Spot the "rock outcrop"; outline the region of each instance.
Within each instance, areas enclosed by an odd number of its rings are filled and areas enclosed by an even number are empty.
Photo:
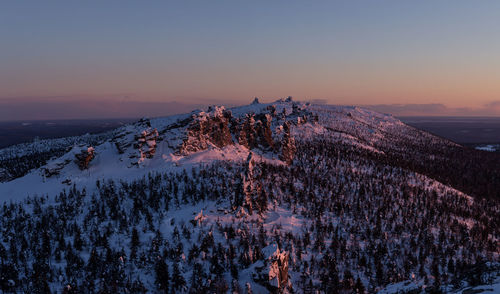
[[[260,110],[256,113],[250,112],[238,117],[233,116],[231,112],[223,107],[211,107],[205,112],[201,111],[195,112],[182,123],[186,125],[186,134],[176,151],[175,155],[187,155],[207,149],[211,146],[219,149],[236,143],[250,150],[259,149],[266,152],[277,152],[281,160],[291,165],[296,152],[295,141],[291,132],[291,127],[301,125],[310,121],[314,123],[317,119],[305,108],[303,104],[296,103],[289,97],[281,102],[290,105],[292,109],[287,112],[285,107],[278,113],[276,105],[270,105]],[[258,105],[258,98],[251,104]],[[273,132],[274,128],[278,131]]]
[[[245,118],[243,122],[239,128],[238,141],[239,144],[246,147],[250,149],[254,148],[256,144],[255,139],[255,119],[254,114],[246,114]]]
[[[42,168],[42,170],[41,170],[44,177],[49,178],[56,175],[59,175],[61,170],[63,169],[66,164],[66,163],[63,162],[55,164],[50,165],[46,165],[48,166]]]
[[[284,289],[288,283],[289,254],[288,252],[282,251],[278,248],[276,252],[270,257],[269,270],[268,274],[269,284],[277,292]]]
[[[76,160],[75,160],[80,170],[84,170],[89,168],[88,167],[90,162],[95,156],[93,147],[89,147],[85,149],[84,149],[79,153],[75,154]]]
[[[156,147],[159,136],[157,129],[149,128],[143,131],[142,131],[140,135],[135,136],[136,143],[134,144],[134,148],[138,149],[140,153],[140,159],[148,158],[152,158],[156,151]]]
[[[295,141],[295,140],[291,134],[291,123],[287,121],[283,124],[283,137],[281,143],[281,150],[280,159],[286,162],[287,164],[291,164],[295,155],[296,150]]]
[[[271,131],[272,118],[271,114],[260,114],[258,118],[257,122],[255,126],[256,140],[256,144],[265,150],[273,150],[275,145],[274,141],[272,137],[272,129]]]
[[[252,152],[250,152],[247,159],[246,168],[245,172],[243,176],[243,192],[244,196],[243,207],[245,208],[249,215],[253,215],[254,210],[261,211],[262,209],[257,202],[257,200],[262,190],[262,185],[258,179],[261,171],[254,161]]]
[[[231,112],[223,107],[212,107],[206,112],[202,112],[192,115],[192,119],[187,129],[187,135],[183,142],[176,152],[179,155],[185,155],[207,149],[210,144],[212,144],[217,147],[221,148],[228,145],[233,144],[232,136],[229,128],[229,124],[232,117]]]
[[[132,132],[123,131],[122,133],[115,135],[111,141],[115,144],[115,148],[116,147],[119,154],[123,154],[127,148],[131,146],[132,144],[131,142],[126,140],[127,136]]]
[[[142,124],[150,128],[151,126],[151,122],[149,118],[145,117],[142,118],[136,123],[141,124]]]
[[[259,147],[265,150],[270,150],[274,149],[275,144],[273,139],[271,127],[272,121],[272,115],[268,113],[256,115],[254,114],[247,114],[243,123],[239,126],[238,139],[238,143],[243,146],[247,147],[249,149],[253,149]]]
[[[265,256],[267,250],[267,257],[261,265],[256,267],[256,272],[253,277],[254,280],[267,288],[272,293],[284,293],[287,286],[289,278],[288,272],[289,268],[289,252],[282,250],[281,251],[277,245],[270,245],[263,250]]]

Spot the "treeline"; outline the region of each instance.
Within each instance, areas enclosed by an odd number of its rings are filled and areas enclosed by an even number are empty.
[[[68,151],[67,148],[61,148],[48,151],[26,154],[27,155],[17,156],[12,158],[0,159],[0,182],[9,181],[21,177],[25,175],[30,171],[38,168],[44,165],[51,159],[55,157],[60,157]]]
[[[399,166],[426,175],[443,183],[451,186],[470,195],[481,198],[500,199],[500,153],[481,151],[466,147],[451,144],[447,145],[441,140],[436,140],[432,137],[422,132],[421,135],[416,136],[402,140],[393,140],[399,144],[384,146],[382,150],[386,151],[384,156],[379,156],[377,160],[385,161],[387,164]]]

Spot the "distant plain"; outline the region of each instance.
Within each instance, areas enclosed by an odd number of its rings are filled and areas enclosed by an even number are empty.
[[[35,138],[44,139],[81,135],[88,133],[98,133],[107,131],[137,120],[133,118],[125,118],[123,119],[76,120],[54,120],[32,121],[16,121],[0,122],[0,148],[22,143],[33,141]],[[413,116],[411,117],[398,117],[404,122],[414,127],[467,146],[474,147],[489,144],[500,144],[500,117],[439,117]]]
[[[478,147],[493,144],[495,145],[500,143],[500,117],[436,117],[414,116],[412,117],[398,117],[405,123],[414,127],[431,133],[438,136],[449,139],[460,144],[471,147]]]
[[[114,129],[124,124],[134,121],[138,119],[102,119],[98,120],[54,120],[32,121],[14,121],[0,122],[0,148],[4,148],[13,145],[32,141],[36,139],[46,139],[82,135],[88,133],[99,133]]]

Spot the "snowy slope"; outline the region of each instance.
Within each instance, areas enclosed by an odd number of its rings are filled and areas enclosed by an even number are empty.
[[[74,184],[78,187],[90,189],[97,179],[138,179],[151,172],[161,172],[185,169],[219,160],[243,161],[248,157],[249,150],[236,142],[223,148],[211,145],[208,149],[186,155],[176,154],[176,150],[185,138],[188,126],[179,123],[193,116],[203,117],[220,115],[221,108],[217,108],[208,112],[197,111],[187,114],[153,119],[128,125],[99,136],[100,142],[94,146],[96,155],[86,170],[80,170],[74,161],[75,155],[83,147],[92,146],[83,139],[71,138],[70,142],[78,142],[72,149],[61,157],[51,160],[46,165],[32,171],[23,177],[8,182],[0,183],[0,201],[20,200],[29,195],[54,195]],[[414,135],[414,130],[391,116],[374,112],[357,107],[318,105],[290,102],[279,101],[269,104],[253,104],[246,106],[231,108],[232,115],[237,118],[244,118],[247,113],[263,113],[269,106],[274,105],[278,114],[285,111],[289,114],[286,118],[295,123],[292,132],[296,140],[307,140],[319,134],[329,133],[334,141],[353,145],[370,151],[382,153],[375,146],[379,144],[388,144],[385,133],[396,133],[406,137]],[[146,158],[132,145],[138,141],[135,137],[145,131],[157,129],[160,134],[155,143],[156,152],[152,158]],[[5,157],[17,155],[24,150],[28,153],[30,149],[41,148],[40,143],[33,143],[32,146],[28,144],[7,150],[0,150],[0,154]],[[300,116],[291,116],[294,106],[309,112],[308,116],[318,116],[319,121],[300,124]],[[275,153],[258,150],[252,150],[264,160],[280,163],[279,157]],[[58,139],[44,141],[42,146],[61,145],[63,140],[67,144],[68,140]],[[58,175],[46,177],[44,170],[62,167]],[[117,142],[126,146],[121,155],[116,146]],[[274,121],[271,128],[280,128],[279,122]]]
[[[67,151],[21,177],[0,183],[0,235],[0,266],[0,287],[1,291],[42,292],[48,288],[53,291],[154,293],[166,291],[185,293],[272,293],[293,291],[297,293],[397,293],[404,290],[440,289],[466,292],[467,283],[452,283],[473,278],[480,281],[495,274],[499,267],[500,203],[476,198],[436,179],[433,173],[412,164],[424,159],[452,161],[446,151],[459,145],[407,126],[392,116],[350,106],[315,105],[287,100],[266,104],[259,103],[228,109],[220,106],[176,116],[141,120],[88,140],[82,139],[44,141],[43,152],[69,147]],[[3,158],[22,155],[24,149],[36,153],[37,145],[22,145],[0,153]],[[476,266],[481,270],[472,274],[467,269]],[[483,288],[496,290],[497,284]]]

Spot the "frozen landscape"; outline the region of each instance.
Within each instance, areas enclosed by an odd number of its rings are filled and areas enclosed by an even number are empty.
[[[500,265],[500,157],[498,153],[476,151],[409,126],[390,115],[350,106],[317,105],[295,101],[291,97],[264,104],[256,100],[250,105],[232,108],[215,106],[185,114],[140,120],[105,133],[45,140],[11,146],[0,150],[0,288],[3,292],[112,293],[498,293]]]

